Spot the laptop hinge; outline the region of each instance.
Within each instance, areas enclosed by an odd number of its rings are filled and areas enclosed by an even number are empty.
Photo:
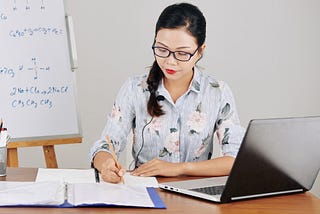
[[[286,194],[293,193],[302,192],[305,190],[303,189],[297,189],[295,190],[283,191],[268,193],[258,194],[243,196],[231,197],[231,200],[237,200],[253,198],[259,197],[270,196],[282,194]]]

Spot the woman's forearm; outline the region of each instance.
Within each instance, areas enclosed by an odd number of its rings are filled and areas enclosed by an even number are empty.
[[[230,172],[234,162],[234,158],[230,156],[222,156],[224,157],[220,157],[205,161],[197,162],[190,162],[182,163],[182,169],[181,173],[185,175],[196,176],[222,176],[229,175]]]

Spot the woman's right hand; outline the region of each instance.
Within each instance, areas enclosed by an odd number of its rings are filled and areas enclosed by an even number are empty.
[[[119,164],[119,169],[117,166],[115,161],[112,156],[112,155],[107,152],[99,152],[95,155],[94,160],[94,166],[100,173],[103,180],[103,181],[113,183],[118,183],[123,182],[123,177],[126,171],[124,167],[120,165]]]
[[[123,182],[123,177],[126,171],[125,168],[123,168],[120,164],[120,169],[116,167],[116,164],[113,158],[108,158],[103,164],[102,162],[101,171],[100,169],[101,178],[106,182],[114,183],[118,183]]]

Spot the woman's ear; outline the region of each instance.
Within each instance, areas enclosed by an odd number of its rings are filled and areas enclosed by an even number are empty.
[[[204,44],[198,48],[198,60],[197,58],[196,63],[203,57],[204,52],[206,45]]]
[[[200,55],[203,56],[204,51],[206,47],[206,46],[204,43],[201,47],[200,46],[198,50]]]

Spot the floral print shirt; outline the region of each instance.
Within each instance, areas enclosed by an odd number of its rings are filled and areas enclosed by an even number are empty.
[[[236,156],[244,134],[244,130],[239,121],[232,92],[226,83],[217,80],[195,69],[193,78],[187,92],[177,99],[175,103],[171,99],[170,95],[161,81],[156,94],[163,96],[163,100],[158,100],[166,114],[159,117],[152,118],[147,111],[147,104],[150,94],[147,88],[147,74],[129,78],[121,88],[117,96],[113,106],[112,111],[108,116],[107,122],[100,139],[96,141],[90,151],[90,157],[91,161],[96,153],[103,150],[109,152],[109,147],[105,140],[106,135],[109,135],[115,151],[118,156],[126,147],[128,134],[132,129],[133,133],[132,155],[134,159],[138,159],[137,164],[138,166],[154,158],[158,158],[170,162],[192,162],[206,160],[210,159],[213,152],[214,134],[216,133],[219,145],[223,154],[234,157]]]

